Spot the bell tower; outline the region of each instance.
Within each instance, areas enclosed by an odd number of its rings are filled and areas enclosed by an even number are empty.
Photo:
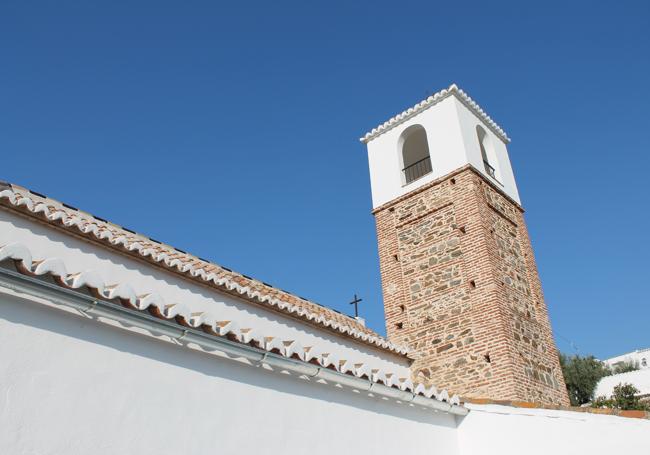
[[[376,220],[383,294],[388,337],[393,341],[410,345],[416,359],[411,367],[414,379],[448,389],[462,396],[559,404],[569,404],[538,274],[507,149],[510,140],[502,129],[468,96],[453,84],[372,130],[360,140],[367,144],[372,190],[373,212]]]

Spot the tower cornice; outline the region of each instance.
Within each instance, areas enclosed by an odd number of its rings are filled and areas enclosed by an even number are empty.
[[[447,89],[444,89],[430,96],[408,109],[398,114],[382,124],[374,128],[358,140],[366,144],[378,136],[403,123],[423,111],[437,104],[450,96],[454,96],[479,118],[484,122],[486,126],[506,144],[510,142],[510,139],[504,130],[465,92],[455,84],[451,84]]]

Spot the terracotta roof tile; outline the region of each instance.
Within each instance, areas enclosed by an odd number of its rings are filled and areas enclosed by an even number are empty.
[[[404,356],[408,356],[408,348],[396,345],[366,327],[354,319],[336,311],[259,281],[202,259],[124,228],[62,203],[13,184],[4,183],[0,185],[0,205],[23,213],[74,234],[82,236],[111,249],[137,256],[152,264],[165,268],[186,278],[206,284],[219,290],[280,312],[333,332],[355,339],[363,343]]]

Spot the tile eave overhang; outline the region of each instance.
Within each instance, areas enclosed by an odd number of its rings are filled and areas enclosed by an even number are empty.
[[[220,321],[218,315],[207,313],[195,313],[183,305],[166,302],[162,296],[155,294],[136,295],[128,283],[107,285],[98,273],[90,271],[69,272],[65,263],[57,258],[35,259],[28,247],[20,243],[13,243],[0,247],[0,289],[18,296],[35,298],[37,302],[70,308],[103,322],[108,319],[124,324],[125,329],[137,327],[158,335],[163,335],[176,342],[196,345],[208,352],[221,352],[251,361],[255,364],[272,364],[310,378],[323,379],[380,397],[390,398],[464,416],[469,411],[460,405],[458,396],[450,396],[446,390],[439,391],[433,386],[413,383],[409,377],[404,377],[367,366],[360,360],[342,358],[329,351],[321,351],[317,346],[305,347],[295,340],[286,340],[248,328],[241,327],[233,320]],[[8,260],[13,262],[15,272],[3,266]]]
[[[312,325],[403,357],[412,360],[407,347],[397,345],[382,337],[353,319],[336,311],[225,268],[136,233],[77,209],[67,206],[60,202],[16,185],[2,182],[0,186],[0,206],[23,214],[74,235],[79,236],[110,249],[133,256],[184,277],[237,297],[300,320]]]

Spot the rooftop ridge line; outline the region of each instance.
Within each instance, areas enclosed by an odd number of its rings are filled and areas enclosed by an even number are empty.
[[[107,221],[100,220],[87,212],[67,207],[61,202],[48,197],[36,196],[27,189],[11,184],[2,184],[0,188],[0,205],[4,205],[37,218],[55,226],[90,237],[104,246],[135,254],[142,258],[188,278],[194,279],[239,297],[284,313],[339,334],[348,336],[361,342],[400,355],[408,357],[408,347],[394,344],[350,317],[324,306],[266,284],[179,250],[169,245],[152,240],[141,234],[129,232],[120,226]]]

